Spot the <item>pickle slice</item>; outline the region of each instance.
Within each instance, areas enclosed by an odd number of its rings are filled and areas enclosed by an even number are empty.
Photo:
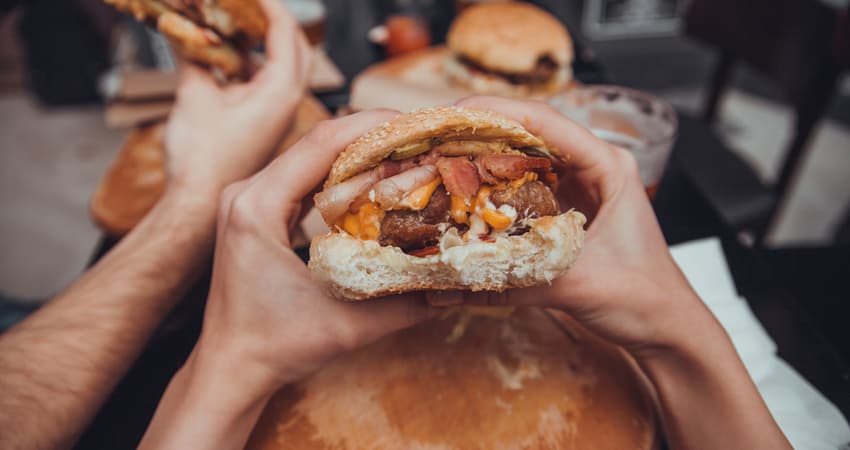
[[[423,142],[412,143],[396,148],[390,156],[390,159],[396,161],[405,159],[419,155],[428,151],[432,148],[432,140],[421,141]]]

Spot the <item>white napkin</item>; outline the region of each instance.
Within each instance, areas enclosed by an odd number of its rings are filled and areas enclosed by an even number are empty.
[[[718,238],[709,238],[678,245],[671,248],[671,253],[694,288],[730,336],[736,349],[775,419],[795,449],[815,449],[834,450],[850,442],[850,426],[837,408],[784,361],[776,355],[776,346],[751,311],[747,303],[737,293]]]

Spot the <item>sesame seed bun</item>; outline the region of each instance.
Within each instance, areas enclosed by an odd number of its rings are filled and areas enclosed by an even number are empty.
[[[527,73],[533,70],[540,59],[547,56],[561,68],[570,65],[573,59],[573,48],[571,39],[565,27],[554,17],[536,6],[520,2],[508,2],[506,3],[483,3],[467,8],[456,18],[447,35],[447,44],[452,51],[492,71],[515,74]]]
[[[399,147],[435,138],[458,140],[466,139],[504,142],[514,147],[533,147],[545,153],[560,157],[560,153],[550,148],[539,138],[530,133],[518,123],[503,116],[487,111],[456,107],[438,107],[417,110],[397,117],[368,132],[347,147],[333,164],[325,184],[326,188],[344,181],[351,177],[374,167],[387,158]]]
[[[439,241],[439,253],[427,256],[413,256],[394,246],[380,245],[378,241],[360,239],[328,223],[332,230],[327,234],[314,238],[311,244],[309,266],[315,279],[323,282],[334,296],[347,301],[364,300],[383,295],[423,290],[451,290],[496,291],[546,284],[566,272],[577,258],[583,243],[585,216],[576,211],[571,210],[556,216],[547,216],[528,220],[528,231],[519,235],[497,236],[490,242],[462,239],[454,228],[447,230]],[[456,107],[440,107],[420,110],[401,115],[368,132],[344,149],[332,167],[324,188],[331,187],[372,168],[393,155],[399,148],[436,139],[481,142],[489,145],[462,146],[470,154],[517,152],[518,148],[565,162],[565,155],[529,132],[519,123],[492,112]],[[491,145],[494,141],[508,145]]]

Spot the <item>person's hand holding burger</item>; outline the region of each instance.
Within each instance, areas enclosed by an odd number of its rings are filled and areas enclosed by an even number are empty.
[[[508,100],[494,97],[474,97],[459,101],[459,106],[496,112],[520,122],[531,132],[569,156],[568,165],[560,180],[558,199],[562,209],[574,208],[588,216],[589,222],[581,254],[569,271],[549,285],[498,292],[472,292],[455,291],[428,293],[429,301],[436,304],[539,306],[551,307],[565,311],[598,335],[624,347],[650,378],[660,401],[662,419],[671,448],[791,448],[766,407],[724,330],[697,295],[672,258],[640,179],[636,159],[627,151],[605,142],[543,103]],[[718,420],[703,420],[708,415]]]
[[[322,284],[314,281],[307,267],[291,248],[292,233],[312,203],[312,194],[320,185],[340,151],[363,133],[397,115],[394,111],[369,111],[340,119],[323,122],[285,153],[252,178],[229,186],[226,190],[220,206],[213,278],[200,339],[188,361],[171,382],[142,443],[142,448],[242,448],[265,403],[277,389],[314,371],[333,357],[371,342],[386,334],[412,325],[433,316],[438,310],[428,306],[423,294],[405,294],[359,303],[346,303],[333,298]]]
[[[268,163],[277,148],[293,118],[298,104],[307,91],[308,76],[311,66],[311,50],[294,17],[276,0],[259,0],[268,22],[265,50],[265,62],[260,70],[245,82],[220,85],[209,71],[189,63],[183,65],[175,106],[170,116],[165,135],[165,143],[170,190],[188,190],[204,195],[212,195],[215,199],[225,186],[253,174]]]

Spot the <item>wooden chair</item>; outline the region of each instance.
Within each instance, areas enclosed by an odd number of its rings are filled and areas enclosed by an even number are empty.
[[[796,175],[811,133],[826,109],[835,91],[841,69],[834,50],[838,12],[816,0],[749,0],[745,2],[733,0],[693,0],[686,13],[685,28],[687,34],[716,48],[719,53],[718,62],[710,79],[709,94],[702,118],[710,123],[716,119],[718,104],[729,81],[734,66],[740,61],[748,64],[779,87],[795,111],[794,133],[786,151],[778,178],[771,188],[775,202],[757,222],[754,230],[757,245],[761,245],[766,234],[773,225]]]

